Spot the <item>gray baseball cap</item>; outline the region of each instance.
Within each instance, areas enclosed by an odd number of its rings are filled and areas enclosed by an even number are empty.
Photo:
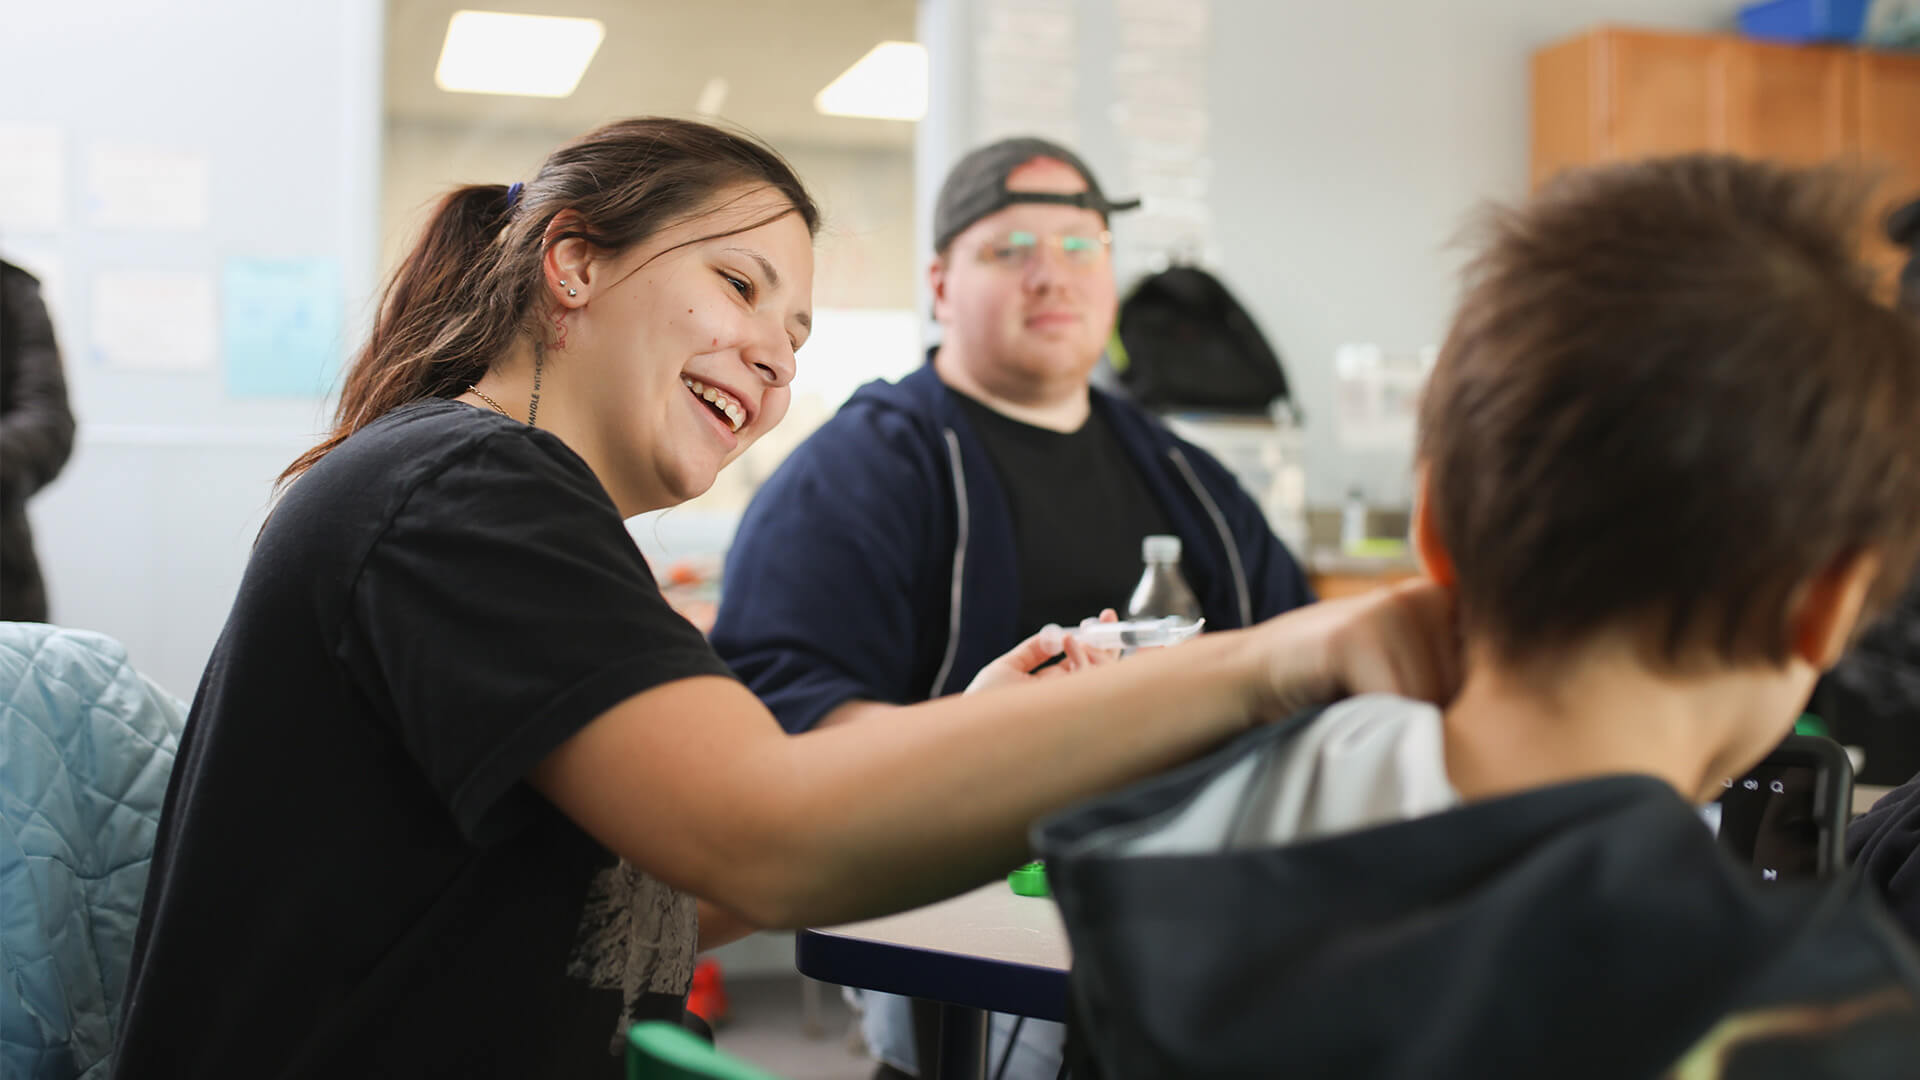
[[[970,151],[951,169],[941,187],[934,213],[934,251],[943,252],[958,234],[980,219],[1012,204],[1030,203],[1074,206],[1097,211],[1103,216],[1140,207],[1140,199],[1109,200],[1087,166],[1074,153],[1053,142],[1035,137],[1012,137]],[[1036,157],[1058,160],[1080,173],[1088,190],[1074,193],[1010,191],[1005,186],[1009,173]]]

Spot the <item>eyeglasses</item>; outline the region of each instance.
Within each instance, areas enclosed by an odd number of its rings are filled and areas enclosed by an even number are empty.
[[[1040,257],[1043,246],[1057,248],[1068,266],[1077,269],[1087,269],[1099,265],[1110,249],[1111,233],[1103,231],[1096,234],[1072,233],[1042,235],[1024,230],[1016,230],[989,240],[980,247],[977,258],[981,263],[1010,270],[1024,270]]]

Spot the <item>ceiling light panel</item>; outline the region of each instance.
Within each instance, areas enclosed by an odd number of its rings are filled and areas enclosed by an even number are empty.
[[[442,91],[561,98],[571,96],[605,36],[604,24],[594,19],[529,15],[460,9],[451,17],[434,79]]]
[[[824,115],[916,121],[923,119],[926,113],[928,92],[928,57],[924,46],[913,42],[885,41],[876,46],[818,93],[815,99],[816,110]]]

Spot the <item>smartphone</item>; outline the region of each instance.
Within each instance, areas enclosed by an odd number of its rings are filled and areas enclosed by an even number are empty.
[[[1841,745],[1822,736],[1791,735],[1743,777],[1724,779],[1721,797],[1700,811],[1722,847],[1763,882],[1821,877],[1844,869],[1844,833],[1849,819],[1853,768]]]

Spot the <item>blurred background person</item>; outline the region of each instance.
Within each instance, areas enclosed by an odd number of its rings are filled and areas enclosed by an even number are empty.
[[[60,352],[37,278],[15,265],[0,259],[0,619],[28,622],[49,622],[48,600],[26,511],[27,500],[56,478],[72,452],[75,424],[68,402]]]
[[[714,640],[717,651],[793,733],[852,723],[907,722],[898,708],[965,689],[983,665],[1048,624],[1071,626],[1108,608],[1124,608],[1142,573],[1143,540],[1152,535],[1178,538],[1174,552],[1209,630],[1245,627],[1310,602],[1314,596],[1296,559],[1276,537],[1254,501],[1221,463],[1129,402],[1092,388],[1089,381],[1113,330],[1117,301],[1108,217],[1139,202],[1109,199],[1081,158],[1063,146],[1038,138],[1008,138],[976,148],[950,170],[936,204],[928,279],[943,338],[922,369],[898,381],[870,383],[791,455],[755,496],[734,538]],[[992,1053],[1007,1077],[1051,1079],[1059,1070],[1062,1029],[1058,1024],[999,1016]],[[921,1075],[907,999],[868,993],[864,1029],[882,1077]]]

